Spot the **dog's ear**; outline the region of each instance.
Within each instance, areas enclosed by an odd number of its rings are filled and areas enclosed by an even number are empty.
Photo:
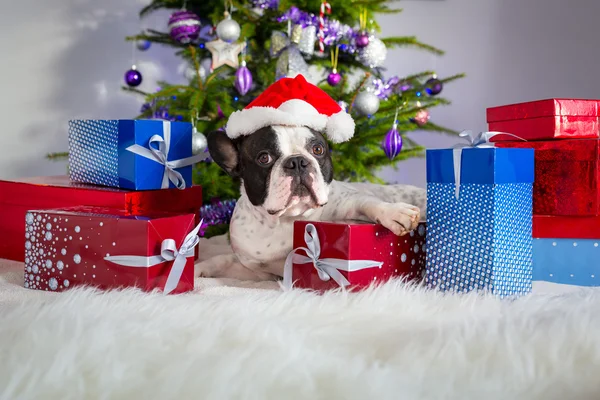
[[[240,172],[239,169],[239,153],[236,144],[222,131],[215,131],[208,134],[207,139],[207,143],[210,156],[216,163],[232,177],[238,177]]]

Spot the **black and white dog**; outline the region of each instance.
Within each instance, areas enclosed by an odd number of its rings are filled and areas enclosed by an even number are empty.
[[[380,223],[399,236],[414,229],[420,221],[425,219],[426,193],[424,189],[405,185],[379,185],[360,183],[345,183],[333,180],[333,167],[327,140],[321,131],[334,141],[342,141],[331,132],[331,125],[315,123],[315,119],[301,119],[293,124],[286,120],[264,114],[264,109],[257,121],[252,112],[231,115],[226,132],[214,132],[208,135],[208,148],[212,159],[230,175],[241,179],[241,197],[237,203],[230,226],[230,236],[233,254],[217,256],[196,265],[196,275],[208,277],[224,277],[248,280],[272,280],[282,276],[285,258],[292,249],[293,223],[299,219],[316,221],[359,220]],[[231,134],[235,129],[241,130],[242,134]],[[283,126],[276,122],[287,122]],[[310,85],[303,81],[302,86]],[[340,113],[339,117],[347,118]]]

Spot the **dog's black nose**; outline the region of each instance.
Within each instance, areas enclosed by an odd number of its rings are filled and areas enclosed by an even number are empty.
[[[302,171],[306,169],[309,165],[309,162],[305,157],[301,156],[294,156],[289,158],[285,161],[283,165],[284,169],[292,171]]]

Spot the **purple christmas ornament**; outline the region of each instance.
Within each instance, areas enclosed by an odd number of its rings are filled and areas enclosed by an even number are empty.
[[[333,70],[328,76],[327,80],[328,84],[332,86],[336,86],[341,82],[342,78],[342,76],[335,70]]]
[[[438,94],[442,91],[443,87],[443,83],[434,76],[425,83],[425,90],[429,95],[434,96]]]
[[[169,19],[168,24],[168,28],[171,38],[179,43],[186,44],[198,39],[201,27],[200,18],[195,14],[186,10],[179,10],[181,11],[174,12]]]
[[[363,48],[369,45],[369,34],[366,32],[360,32],[356,37],[355,41],[358,48]]]
[[[135,66],[132,66],[132,68],[126,72],[124,78],[127,85],[131,87],[135,87],[139,86],[142,82],[143,78],[141,73],[137,70]]]
[[[402,148],[402,138],[397,129],[397,125],[394,124],[392,129],[387,133],[382,143],[382,147],[387,157],[392,160],[399,154]]]
[[[241,65],[236,72],[234,85],[239,94],[243,96],[247,94],[250,90],[253,83],[253,79],[251,71],[247,67],[245,61],[242,61]]]

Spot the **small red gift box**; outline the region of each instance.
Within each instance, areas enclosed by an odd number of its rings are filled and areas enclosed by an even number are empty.
[[[284,270],[284,287],[307,288],[317,290],[325,290],[343,287],[350,289],[360,289],[375,283],[383,282],[395,277],[405,277],[409,279],[421,279],[425,266],[425,245],[426,225],[422,222],[416,230],[404,236],[397,236],[381,225],[354,221],[348,222],[318,222],[296,221],[294,225],[294,250],[288,257]]]
[[[560,139],[567,138],[598,138],[600,126],[598,118],[598,100],[556,99],[543,100],[503,106],[490,108],[487,109],[487,120],[490,131],[497,131],[510,133],[518,136],[526,140]],[[514,138],[506,135],[498,135],[491,139],[492,142],[514,140]]]
[[[587,216],[600,215],[599,168],[600,170],[600,141],[596,139],[573,139],[569,140],[519,142],[506,142],[496,143],[496,147],[535,148],[535,176],[533,198],[533,213],[540,215],[556,215]]]
[[[78,285],[88,285],[104,289],[128,287],[138,287],[144,290],[162,289],[167,293],[179,293],[194,290],[194,250],[199,240],[197,235],[199,226],[195,226],[195,214],[171,214],[165,213],[147,216],[130,216],[125,212],[102,208],[77,207],[68,209],[28,211],[25,218],[25,287],[49,291],[60,291]]]
[[[91,206],[111,208],[124,211],[129,215],[142,215],[158,211],[166,211],[178,213],[196,213],[196,221],[199,222],[199,210],[202,204],[202,190],[200,186],[194,186],[183,190],[173,189],[142,191],[124,190],[70,182],[67,176],[54,176],[52,177],[38,177],[12,181],[0,181],[0,249],[0,257],[19,261],[23,261],[24,227],[23,223],[26,211],[32,209],[41,209],[60,208],[78,206]]]

